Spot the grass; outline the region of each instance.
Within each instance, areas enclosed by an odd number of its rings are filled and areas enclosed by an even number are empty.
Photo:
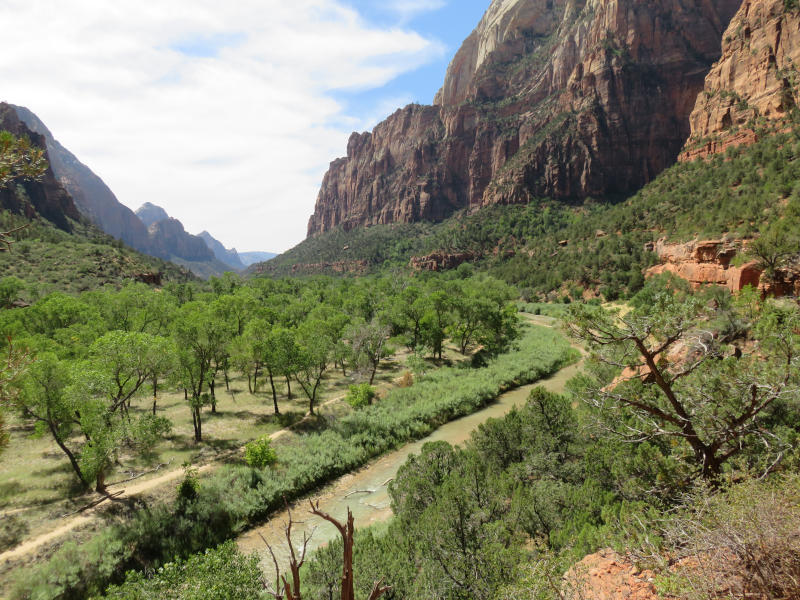
[[[249,393],[246,377],[236,375],[232,378],[229,392],[225,390],[224,381],[217,386],[217,414],[212,414],[209,407],[203,413],[203,441],[199,444],[194,443],[191,416],[182,391],[160,392],[158,400],[158,414],[170,419],[173,424],[172,434],[156,447],[149,458],[123,456],[121,463],[109,476],[113,492],[115,482],[124,481],[133,475],[151,470],[159,464],[167,464],[170,470],[179,468],[186,462],[197,466],[213,462],[239,462],[240,452],[246,443],[299,422],[307,413],[308,401],[297,383],[292,384],[293,400],[287,400],[285,381],[276,380],[281,416],[275,416],[269,381],[265,378],[259,378],[259,391],[255,394]],[[64,514],[75,510],[90,502],[90,495],[80,488],[66,458],[47,433],[38,434],[30,423],[11,413],[9,417],[11,440],[3,455],[0,470],[0,515],[13,514],[24,516],[31,538],[52,529]],[[338,401],[323,406],[326,402],[343,398],[353,381],[349,374],[345,378],[340,371],[330,370],[325,378],[324,388],[318,401],[319,417],[299,428],[300,432],[317,429],[331,417],[340,417],[352,411],[346,403]],[[394,381],[406,370],[404,364],[409,352],[403,349],[383,362],[376,376],[375,385],[382,394],[394,385]],[[151,410],[153,397],[147,394],[133,402],[132,417]],[[445,351],[445,364],[465,359],[451,347]],[[163,475],[165,469],[142,476],[136,483]],[[172,494],[172,486],[166,491],[154,491],[152,495],[158,497]]]

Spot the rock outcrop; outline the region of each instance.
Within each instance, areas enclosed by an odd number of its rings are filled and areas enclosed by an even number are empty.
[[[44,137],[52,170],[55,176],[72,197],[80,212],[106,233],[145,253],[149,251],[149,239],[147,229],[130,209],[119,202],[108,186],[73,154],[57,141],[47,127],[35,114],[25,107],[13,106],[18,116],[31,130]]]
[[[442,271],[455,268],[464,263],[474,261],[478,256],[472,252],[464,252],[450,253],[441,251],[422,256],[416,256],[411,258],[409,265],[414,271]]]
[[[72,198],[56,178],[51,165],[39,181],[29,181],[19,180],[13,185],[0,190],[0,208],[32,218],[38,215],[65,231],[72,231],[73,226],[72,222],[81,220],[81,215]],[[44,136],[31,130],[19,117],[14,107],[5,103],[0,103],[0,130],[6,130],[19,137],[28,137],[34,146],[47,150],[46,140]],[[52,165],[50,153],[46,151],[46,159]]]
[[[668,272],[688,281],[695,289],[707,284],[725,286],[733,292],[741,291],[747,284],[758,289],[762,273],[755,262],[749,262],[740,266],[733,266],[731,262],[738,252],[737,245],[718,240],[696,241],[683,244],[669,244],[661,240],[655,244],[654,251],[659,257],[661,264],[650,268],[647,272],[648,277]]]
[[[745,0],[731,22],[723,37],[721,58],[710,70],[690,118],[691,137],[681,160],[689,160],[725,151],[729,146],[754,143],[757,138],[753,129],[758,119],[776,122],[785,119],[800,101],[800,8],[784,0]]]
[[[688,119],[712,63],[720,57],[720,38],[742,0],[494,0],[481,22],[454,57],[434,106],[412,105],[396,112],[369,133],[351,135],[346,157],[333,162],[325,176],[307,232],[313,236],[339,226],[348,229],[363,225],[441,219],[460,209],[499,203],[526,203],[543,196],[567,199],[606,196],[636,190],[674,162],[689,134]]]
[[[566,574],[561,596],[570,600],[594,599],[599,600],[657,600],[661,597],[657,594],[654,584],[655,574],[651,571],[638,569],[632,561],[609,548],[587,556],[571,568]]]

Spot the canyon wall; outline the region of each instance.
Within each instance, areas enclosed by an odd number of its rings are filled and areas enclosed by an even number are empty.
[[[757,138],[755,130],[759,125],[779,122],[786,119],[797,109],[800,98],[800,9],[783,0],[745,0],[731,22],[723,37],[721,58],[710,71],[690,117],[691,138],[681,159],[688,160],[724,151],[730,146],[753,143]]]
[[[433,106],[412,105],[396,112],[370,132],[351,135],[346,156],[333,162],[325,176],[307,232],[312,236],[340,226],[347,229],[364,225],[441,219],[462,208],[472,209],[491,204],[527,203],[544,196],[570,200],[626,194],[642,186],[675,161],[690,132],[689,117],[711,66],[720,56],[720,39],[742,0],[494,0],[480,23],[455,56]]]

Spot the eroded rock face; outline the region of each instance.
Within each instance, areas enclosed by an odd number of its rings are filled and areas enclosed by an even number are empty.
[[[722,56],[708,74],[703,91],[699,96],[690,118],[691,136],[687,151],[680,157],[684,161],[724,151],[728,146],[753,143],[757,140],[751,127],[756,118],[762,117],[772,121],[784,119],[790,111],[798,106],[800,95],[798,66],[800,62],[800,8],[788,8],[785,0],[745,0],[732,20],[723,37]]]
[[[465,252],[451,253],[439,251],[428,255],[412,257],[409,264],[411,268],[417,271],[442,271],[455,268],[466,262],[474,261],[478,256],[472,252]]]
[[[149,230],[151,245],[151,251],[153,255],[169,261],[172,257],[178,257],[187,261],[203,262],[215,260],[214,254],[208,247],[203,239],[187,233],[179,219],[169,218],[150,225]]]
[[[81,216],[71,197],[56,178],[50,165],[40,181],[17,181],[12,185],[0,190],[0,207],[15,213],[22,214],[29,218],[34,218],[37,214],[65,231],[72,231],[72,225],[70,220],[79,221]],[[14,107],[5,103],[0,103],[0,130],[6,130],[17,136],[27,136],[36,147],[47,149],[45,137],[33,131],[20,120]],[[51,158],[47,152],[46,157],[50,164]],[[18,185],[25,193],[18,193]]]
[[[647,277],[669,272],[688,281],[696,289],[705,285],[718,285],[726,287],[736,293],[748,285],[759,289],[762,273],[755,262],[749,262],[740,266],[732,266],[731,261],[739,250],[736,245],[718,240],[694,241],[683,244],[669,244],[661,240],[655,244],[654,252],[659,256],[662,264],[650,268],[647,272]]]
[[[610,549],[605,549],[587,556],[575,565],[566,573],[561,596],[570,600],[588,599],[609,600],[659,600],[654,584],[655,574],[651,571],[642,571],[629,559]]]
[[[479,25],[456,54],[434,106],[412,105],[396,112],[370,133],[352,135],[346,157],[333,162],[324,179],[308,229],[309,236],[340,226],[350,228],[362,225],[440,219],[461,208],[473,208],[496,203],[526,203],[543,196],[572,199],[631,192],[645,184],[675,160],[689,133],[688,119],[712,63],[720,56],[720,38],[741,0],[494,0]]]

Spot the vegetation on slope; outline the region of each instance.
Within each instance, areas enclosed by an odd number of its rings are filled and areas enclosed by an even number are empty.
[[[13,234],[14,241],[11,252],[0,252],[0,275],[15,277],[24,283],[17,298],[24,301],[32,301],[54,291],[77,293],[97,289],[105,285],[119,287],[130,281],[149,281],[149,276],[160,274],[162,282],[185,282],[196,279],[193,275],[177,265],[144,255],[134,250],[87,224],[74,222],[72,233],[64,232],[46,221],[37,218],[30,221],[7,211],[0,211],[0,230],[8,230],[26,226]]]
[[[598,292],[609,300],[632,295],[644,285],[643,271],[654,263],[656,258],[645,245],[662,237],[672,241],[727,236],[738,239],[755,237],[782,216],[788,218],[787,229],[800,229],[800,128],[787,132],[761,132],[761,139],[752,146],[733,148],[711,159],[673,165],[634,196],[620,203],[587,202],[578,208],[543,199],[525,206],[493,206],[470,215],[461,213],[440,224],[422,223],[361,228],[348,232],[336,231],[309,239],[264,266],[265,273],[289,273],[293,265],[328,263],[339,261],[366,261],[372,269],[407,267],[411,257],[438,251],[474,254],[479,267],[521,288],[526,296],[535,297],[557,292],[553,298],[569,293],[576,300],[585,288]]]

